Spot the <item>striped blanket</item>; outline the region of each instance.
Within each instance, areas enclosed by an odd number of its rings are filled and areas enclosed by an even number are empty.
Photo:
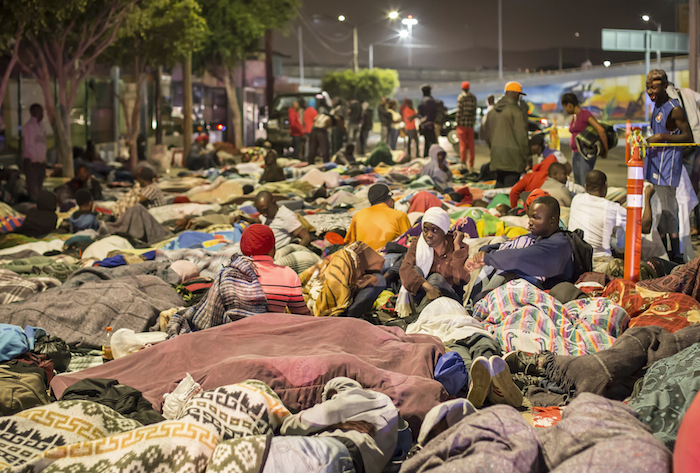
[[[547,350],[560,355],[584,355],[601,351],[610,347],[618,336],[627,328],[630,318],[624,309],[608,299],[602,298],[581,299],[562,304],[548,294],[525,281],[520,279],[508,283],[494,290],[475,305],[474,316],[484,322],[484,327],[494,335],[505,351],[521,350],[529,352],[539,352]]]

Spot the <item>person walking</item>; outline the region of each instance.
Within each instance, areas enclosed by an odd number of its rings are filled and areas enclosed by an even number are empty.
[[[312,165],[315,164],[316,156],[322,156],[324,163],[331,161],[330,160],[330,143],[328,134],[328,130],[332,124],[332,117],[325,114],[318,114],[313,123],[313,127],[311,131],[309,145],[308,163]]]
[[[588,126],[592,126],[597,131],[603,145],[603,150],[601,156],[604,160],[607,156],[608,148],[607,136],[604,129],[589,110],[583,109],[575,93],[567,93],[562,96],[561,100],[562,106],[568,115],[573,115],[569,128],[571,134],[570,145],[572,152],[572,164],[575,183],[584,186],[585,184],[586,176],[595,166],[597,157],[589,158],[585,157],[579,150],[577,145],[576,136],[585,130]]]
[[[362,107],[359,101],[354,99],[349,102],[348,106],[347,129],[347,143],[355,145],[356,148],[359,148],[359,142],[361,133],[362,111]]]
[[[368,102],[362,102],[362,121],[360,135],[359,155],[365,155],[367,146],[367,142],[369,134],[372,131],[374,122],[374,111],[370,106]]]
[[[39,194],[43,187],[43,182],[46,176],[46,156],[47,152],[46,137],[46,133],[42,122],[44,114],[42,105],[34,103],[30,107],[30,112],[31,118],[22,128],[23,150],[23,168],[25,175],[29,197],[32,202],[37,202]]]
[[[467,155],[467,150],[469,150],[469,162],[468,166],[470,174],[474,172],[475,151],[474,136],[474,126],[476,119],[477,100],[475,95],[470,92],[470,84],[467,80],[462,83],[462,92],[458,97],[457,101],[458,105],[456,116],[457,127],[456,128],[457,134],[459,141],[461,163],[466,163]]]
[[[390,131],[390,148],[396,151],[398,138],[399,138],[401,125],[403,121],[402,117],[397,110],[398,104],[396,100],[391,100],[389,103],[388,109],[391,114],[392,120]]]
[[[437,144],[437,139],[435,125],[438,109],[438,105],[436,101],[431,95],[432,89],[430,85],[426,84],[420,87],[423,97],[418,107],[418,115],[421,120],[420,132],[424,137],[424,157],[428,157],[430,146],[433,144]]]
[[[314,159],[309,157],[311,145],[311,133],[313,128],[313,124],[316,117],[318,113],[315,107],[316,100],[312,98],[309,102],[303,113],[303,121],[304,131],[306,146],[306,159]]]
[[[389,104],[389,100],[383,97],[378,107],[378,111],[379,121],[381,125],[380,140],[387,144],[390,144],[390,131],[392,123],[392,117],[391,113],[388,108]]]
[[[506,188],[514,186],[531,163],[527,119],[519,104],[520,97],[525,94],[522,90],[522,85],[517,82],[508,82],[504,90],[505,94],[489,113],[484,129],[484,135],[490,147],[490,154],[491,158],[490,169],[496,173],[496,188]]]
[[[414,107],[412,99],[406,99],[402,114],[405,125],[405,131],[408,139],[407,150],[407,155],[409,159],[412,158],[411,145],[413,142],[415,146],[415,154],[417,158],[419,154],[419,147],[418,132],[416,128],[416,121],[417,113]]]
[[[299,159],[300,153],[303,147],[304,137],[304,131],[302,122],[299,113],[302,109],[300,104],[298,101],[294,101],[292,105],[288,110],[289,125],[290,129],[290,134],[292,138],[293,154],[293,159]]]

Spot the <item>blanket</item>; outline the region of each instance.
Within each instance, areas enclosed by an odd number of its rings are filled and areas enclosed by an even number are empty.
[[[138,332],[147,331],[155,323],[160,311],[184,305],[182,298],[172,289],[171,285],[154,276],[146,276],[138,275],[84,283],[77,287],[65,285],[42,292],[23,302],[0,306],[0,320],[11,324],[23,326],[28,325],[44,328],[48,334],[61,338],[68,343],[84,341],[90,345],[102,345],[105,327],[111,326],[115,332],[120,328],[128,328]]]
[[[172,392],[187,371],[205,390],[249,379],[258,379],[269,385],[280,397],[285,405],[294,412],[311,407],[321,401],[324,384],[337,376],[346,376],[360,382],[364,388],[382,392],[390,397],[416,434],[420,429],[421,420],[429,410],[447,397],[446,391],[433,377],[435,363],[445,350],[439,339],[425,335],[406,335],[400,328],[376,326],[353,318],[318,318],[288,314],[263,314],[169,340],[99,367],[55,377],[52,382],[52,390],[59,398],[65,388],[82,379],[93,377],[112,378],[141,391],[157,411],[162,407],[164,393]]]
[[[688,295],[700,302],[700,256],[678,268],[672,274],[658,278],[639,282],[638,286],[652,291],[661,292],[668,292],[679,293]]]
[[[161,225],[156,220],[143,205],[136,205],[127,209],[119,218],[116,222],[105,224],[110,233],[123,233],[131,235],[135,238],[150,244],[157,242],[172,236],[172,233],[166,229]]]
[[[0,269],[0,304],[7,304],[24,301],[37,293],[42,292],[50,288],[60,286],[61,282],[57,279],[52,277],[42,277],[24,278],[13,272],[5,269]]]
[[[589,394],[580,397],[565,410],[561,422],[548,429],[535,429],[526,422],[521,414],[512,407],[501,405],[487,408],[467,416],[431,441],[420,451],[403,464],[400,473],[437,472],[458,471],[467,473],[474,472],[573,472],[594,471],[637,472],[642,471],[669,472],[672,465],[672,454],[647,431],[644,425],[637,420],[634,412],[622,403]]]
[[[22,455],[13,455],[15,448],[1,450],[0,456],[7,464],[23,471],[164,471],[170,472],[245,471],[254,464],[260,466],[264,463],[266,450],[264,441],[259,449],[248,443],[238,443],[236,449],[227,456],[224,451],[212,458],[215,448],[223,442],[271,436],[289,412],[281,403],[279,397],[265,384],[253,379],[236,385],[226,386],[197,394],[186,403],[177,419],[144,426],[123,417],[107,407],[87,401],[62,401],[46,406],[25,411],[12,417],[6,417],[1,421],[9,431],[0,442],[20,445]],[[222,465],[232,470],[221,469]]]
[[[213,284],[203,299],[194,306],[181,313],[176,313],[169,321],[166,330],[170,337],[205,329],[234,321],[247,317],[267,312],[267,301],[265,293],[258,279],[259,276],[255,265],[249,257],[237,255],[232,258],[228,266],[219,273]]]
[[[17,259],[1,266],[3,269],[8,270],[28,278],[40,277],[49,278],[54,278],[64,282],[69,275],[80,267],[77,260],[68,256],[53,257],[39,256]]]
[[[670,357],[655,362],[637,384],[628,406],[637,412],[641,421],[649,427],[657,438],[669,448],[673,450],[681,421],[700,389],[700,369],[697,362],[700,357],[700,344],[695,344]]]
[[[196,265],[199,271],[200,277],[216,278],[220,271],[229,264],[233,255],[237,254],[241,254],[239,244],[231,244],[219,249],[215,252],[202,249],[157,250],[155,262],[172,262],[180,260],[190,261]]]
[[[625,329],[629,321],[629,317],[623,309],[608,299],[602,298],[579,299],[563,304],[543,291],[523,280],[514,280],[492,291],[483,299],[476,304],[473,316],[484,321],[484,328],[493,333],[505,351],[521,350],[529,352],[539,352],[547,350],[562,355],[585,355],[607,349]]]
[[[180,277],[175,271],[171,269],[171,263],[165,262],[159,263],[151,261],[146,261],[141,263],[110,267],[93,266],[80,269],[71,274],[64,284],[65,288],[74,287],[78,287],[87,282],[96,282],[134,276],[153,276],[157,277],[166,283],[173,285],[180,283]]]

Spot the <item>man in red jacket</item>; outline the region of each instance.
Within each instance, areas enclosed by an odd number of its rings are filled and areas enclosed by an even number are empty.
[[[309,143],[306,150],[307,152],[304,157],[308,159],[308,152],[310,148],[310,137],[311,131],[313,127],[313,123],[318,113],[314,106],[315,104],[315,99],[310,99],[308,105],[305,109],[303,113],[303,118],[304,134],[306,139],[306,143]]]
[[[303,147],[304,139],[304,131],[299,112],[303,109],[298,101],[294,101],[291,107],[288,109],[289,119],[290,134],[292,138],[292,145],[294,150],[293,155],[293,159],[299,159],[300,152]]]
[[[521,193],[525,192],[529,193],[541,187],[548,176],[548,171],[551,164],[557,162],[557,157],[552,154],[540,163],[533,166],[532,172],[525,174],[512,188],[510,192],[510,204],[511,208],[516,207]]]

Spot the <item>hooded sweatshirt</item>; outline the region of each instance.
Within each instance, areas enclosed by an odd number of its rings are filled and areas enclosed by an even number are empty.
[[[521,193],[526,192],[531,192],[541,187],[547,178],[550,165],[558,161],[556,156],[552,154],[546,158],[540,163],[534,165],[532,170],[533,172],[525,174],[515,186],[513,186],[510,192],[510,207],[513,208],[517,206],[518,200]]]
[[[450,186],[452,179],[452,173],[448,170],[447,172],[440,168],[438,157],[439,153],[446,151],[437,144],[433,144],[429,149],[430,162],[424,166],[421,172],[421,176],[428,176],[432,178],[436,185],[441,191]]]
[[[528,138],[528,125],[526,116],[516,100],[507,96],[503,96],[489,113],[486,121],[484,137],[491,149],[491,171],[500,171],[524,173],[531,160]]]

